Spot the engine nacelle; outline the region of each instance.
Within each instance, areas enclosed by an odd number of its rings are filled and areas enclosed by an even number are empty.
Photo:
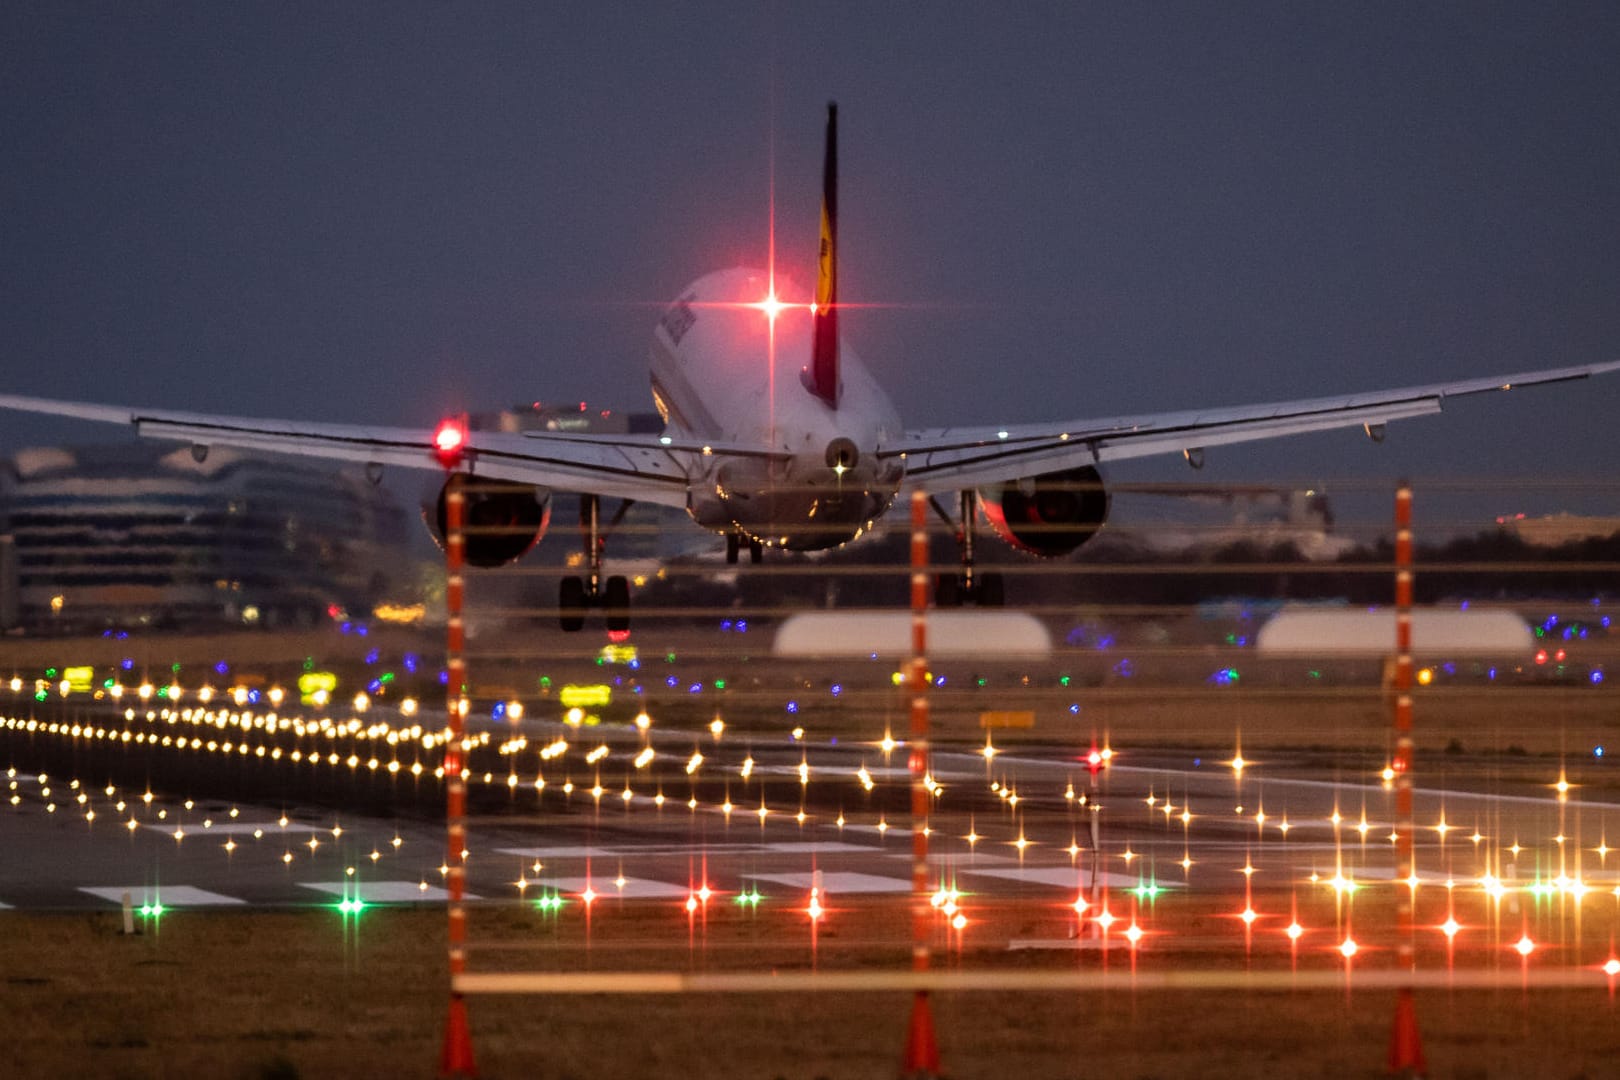
[[[469,476],[461,479],[464,494],[465,562],[472,566],[487,568],[501,566],[515,561],[531,550],[544,534],[549,521],[549,491],[515,482]],[[446,497],[447,484],[439,490],[431,520],[432,532],[442,548],[446,527]]]
[[[1110,499],[1100,473],[1093,465],[1076,469],[1040,475],[979,490],[980,502],[987,519],[1001,538],[1016,548],[1044,557],[1063,556],[1077,549],[1100,530],[1108,517]]]

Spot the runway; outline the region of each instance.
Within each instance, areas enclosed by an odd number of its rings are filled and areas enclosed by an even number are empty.
[[[810,899],[901,897],[912,890],[906,747],[809,743],[788,736],[696,745],[694,735],[603,728],[591,732],[597,759],[549,770],[543,792],[517,772],[476,776],[466,862],[468,891],[478,904],[684,904],[693,899],[802,907]],[[1302,753],[1249,762],[1146,749],[1113,754],[1095,778],[1071,748],[1028,746],[991,755],[955,749],[934,754],[930,781],[937,785],[928,838],[931,874],[941,888],[975,903],[1032,902],[1059,906],[1116,893],[1138,897],[1352,888],[1393,878],[1392,793],[1376,771]],[[19,909],[104,909],[120,906],[126,892],[136,908],[290,908],[359,899],[367,904],[442,903],[447,855],[443,827],[429,812],[385,814],[331,805],[268,804],[138,788],[18,769],[8,779],[12,804],[0,811],[0,841],[8,855],[0,884],[0,904]],[[1515,893],[1554,887],[1620,896],[1620,853],[1607,849],[1608,828],[1620,807],[1601,791],[1558,790],[1547,761],[1445,762],[1444,784],[1419,782],[1416,800],[1418,876],[1423,883]],[[658,748],[645,768],[634,763],[649,747]]]

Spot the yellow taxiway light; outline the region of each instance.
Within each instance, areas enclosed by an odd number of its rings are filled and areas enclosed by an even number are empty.
[[[580,709],[605,707],[611,703],[612,687],[606,684],[598,684],[580,685],[571,684],[563,686],[559,693],[559,699],[564,707],[570,709]]]

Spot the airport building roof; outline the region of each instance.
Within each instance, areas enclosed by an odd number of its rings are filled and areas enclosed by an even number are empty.
[[[1359,608],[1292,605],[1283,608],[1260,628],[1255,643],[1261,656],[1358,657],[1393,656],[1396,644],[1396,615],[1393,608]],[[1413,654],[1434,657],[1492,656],[1497,657],[1528,656],[1534,649],[1534,634],[1524,619],[1513,612],[1499,609],[1445,610],[1422,608],[1412,611],[1411,640]]]

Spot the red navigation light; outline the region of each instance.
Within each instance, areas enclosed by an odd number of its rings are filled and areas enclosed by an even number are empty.
[[[438,427],[433,437],[433,453],[444,468],[453,470],[458,467],[464,454],[466,439],[466,431],[463,423],[459,420],[445,419]]]

